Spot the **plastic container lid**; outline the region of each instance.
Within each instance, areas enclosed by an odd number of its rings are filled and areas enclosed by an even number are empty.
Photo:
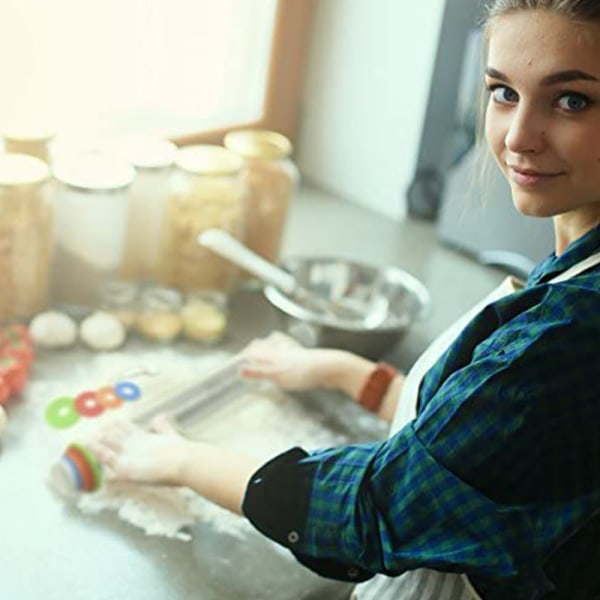
[[[42,141],[47,141],[53,138],[56,134],[55,130],[43,123],[35,123],[31,121],[14,124],[2,130],[1,136],[8,140],[27,142]]]
[[[230,132],[224,136],[224,145],[230,150],[241,156],[248,158],[257,158],[274,159],[286,157],[290,155],[292,151],[292,143],[283,135],[273,131],[256,129],[250,129]]]
[[[233,174],[237,172],[242,168],[243,162],[241,158],[234,153],[220,146],[219,145],[195,145],[183,147],[178,150],[175,162],[178,167],[189,172],[202,175],[222,175]]]
[[[48,179],[50,175],[48,165],[43,161],[30,155],[14,153],[0,154],[0,186],[15,186],[30,185],[40,183]]]
[[[128,186],[135,179],[135,169],[125,161],[114,158],[102,153],[79,153],[69,156],[65,156],[58,160],[53,169],[53,175],[58,181],[77,188],[92,190],[112,190]]]
[[[177,146],[171,142],[167,140],[149,137],[143,137],[137,136],[116,140],[111,146],[120,157],[132,164],[135,168],[150,169],[156,169],[165,168],[173,165],[177,151]]]

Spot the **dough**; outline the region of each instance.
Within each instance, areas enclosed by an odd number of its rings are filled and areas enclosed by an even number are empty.
[[[70,346],[75,342],[77,335],[77,326],[74,320],[66,314],[58,311],[49,311],[38,314],[34,317],[30,323],[29,328],[32,339],[37,346],[47,348],[64,348]]]

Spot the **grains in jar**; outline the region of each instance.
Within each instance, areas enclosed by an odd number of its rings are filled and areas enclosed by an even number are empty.
[[[183,325],[183,332],[185,337],[193,341],[208,343],[215,343],[222,339],[227,325],[227,298],[224,293],[214,290],[202,290],[187,294],[181,313]]]
[[[170,342],[174,340],[180,335],[182,328],[182,319],[180,314],[182,305],[182,296],[176,290],[158,286],[153,286],[144,290],[141,295],[139,311],[136,322],[136,329],[143,336],[150,340],[162,342]]]
[[[175,170],[165,217],[163,244],[161,252],[161,282],[185,292],[198,289],[217,289],[229,292],[236,282],[238,273],[236,266],[199,245],[197,241],[198,235],[209,228],[221,228],[238,239],[243,238],[245,213],[245,194],[238,176],[242,159],[222,147],[210,145],[196,145],[182,148],[177,153]]]
[[[43,161],[29,155],[8,153],[0,155],[0,271],[4,280],[0,289],[0,321],[16,318],[28,318],[47,307],[48,299],[50,259],[52,253],[53,227],[53,214],[47,195],[46,183],[49,177],[49,169]]]
[[[247,191],[247,205],[245,243],[249,248],[270,262],[279,263],[281,246],[291,198],[299,178],[298,170],[289,157],[292,151],[292,145],[286,137],[274,131],[262,130],[243,130],[228,133],[224,139],[224,146],[242,157],[244,162],[241,172],[241,180]]]

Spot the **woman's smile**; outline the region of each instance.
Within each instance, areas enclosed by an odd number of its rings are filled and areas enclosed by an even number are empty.
[[[509,175],[512,182],[521,187],[531,187],[555,181],[559,177],[564,176],[565,172],[550,172],[534,169],[526,169],[515,166],[508,165]]]

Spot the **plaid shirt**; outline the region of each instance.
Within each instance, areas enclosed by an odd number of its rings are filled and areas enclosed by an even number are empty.
[[[421,567],[466,574],[485,600],[557,599],[592,600],[600,597],[600,268],[596,267],[563,283],[547,284],[548,280],[600,249],[600,226],[570,245],[560,257],[551,255],[534,269],[525,288],[488,306],[472,320],[425,377],[420,388],[418,417],[386,441],[306,452],[296,447],[266,464],[249,480],[243,511],[260,531],[288,547],[302,563],[324,576],[361,582],[378,572],[393,575]]]

